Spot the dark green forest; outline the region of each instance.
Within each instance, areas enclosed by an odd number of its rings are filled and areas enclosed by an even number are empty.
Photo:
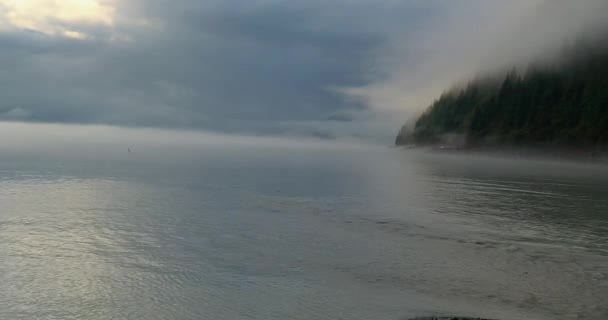
[[[437,99],[416,122],[414,128],[409,130],[402,129],[397,139],[397,144],[415,143],[420,144],[439,142],[442,135],[449,133],[464,133],[468,145],[543,145],[600,147],[608,145],[608,48],[596,46],[593,50],[588,48],[568,51],[568,57],[551,66],[531,67],[519,72],[514,69],[499,76],[472,81],[462,88],[450,90]]]

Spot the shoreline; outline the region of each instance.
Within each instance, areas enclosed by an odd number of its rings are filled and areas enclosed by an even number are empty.
[[[596,148],[579,148],[557,147],[546,146],[536,147],[510,146],[489,146],[475,145],[455,146],[436,144],[424,144],[420,145],[412,144],[407,145],[396,145],[397,148],[406,149],[425,149],[434,152],[455,154],[459,153],[466,154],[475,154],[516,158],[524,158],[544,160],[563,160],[608,165],[608,149],[597,150]]]

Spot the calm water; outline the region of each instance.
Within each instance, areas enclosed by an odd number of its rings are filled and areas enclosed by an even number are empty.
[[[155,145],[151,143],[128,152],[125,147],[69,146],[19,150],[6,145],[0,154],[0,319],[402,319],[413,316],[451,314],[509,319],[608,319],[608,169],[600,166],[447,154],[442,155],[379,147],[318,145],[261,144]]]

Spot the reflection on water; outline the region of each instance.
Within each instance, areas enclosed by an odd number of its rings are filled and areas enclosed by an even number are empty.
[[[580,164],[492,158],[453,154],[438,155],[416,151],[358,147],[237,146],[162,150],[151,146],[129,154],[113,153],[91,157],[75,154],[1,153],[0,163],[0,319],[399,319],[420,316],[455,314],[504,319],[608,319],[608,269],[608,175],[605,167]]]

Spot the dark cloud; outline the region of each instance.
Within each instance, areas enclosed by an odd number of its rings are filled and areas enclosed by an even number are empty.
[[[307,121],[324,119],[338,111],[364,109],[361,103],[344,97],[331,88],[364,85],[377,76],[371,69],[375,50],[387,41],[387,23],[365,23],[362,19],[383,19],[391,2],[381,3],[374,9],[367,4],[336,1],[331,4],[309,2],[305,5],[283,2],[222,1],[218,2],[182,1],[178,4],[172,1],[118,1],[116,23],[113,27],[84,25],[69,27],[86,33],[90,38],[84,41],[32,31],[14,30],[0,33],[0,67],[5,71],[0,77],[2,100],[0,104],[0,118],[37,121],[91,123],[104,123],[134,126],[194,127],[222,131],[255,131],[278,132],[280,121]],[[408,7],[399,6],[405,15]]]

